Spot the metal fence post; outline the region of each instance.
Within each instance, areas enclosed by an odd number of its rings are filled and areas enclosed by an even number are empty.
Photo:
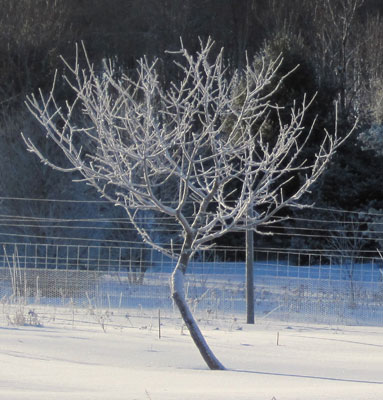
[[[247,324],[254,324],[254,270],[254,233],[253,229],[246,228],[246,300],[247,320]],[[251,217],[253,211],[251,207],[249,210],[249,217]]]

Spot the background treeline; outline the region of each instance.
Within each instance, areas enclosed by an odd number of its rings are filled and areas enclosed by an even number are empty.
[[[47,154],[55,151],[39,135],[40,128],[26,110],[24,104],[25,96],[31,92],[50,90],[54,74],[57,69],[59,98],[69,95],[61,80],[62,64],[60,54],[69,61],[75,57],[75,43],[84,42],[91,60],[100,65],[105,58],[111,58],[118,69],[134,70],[136,61],[140,56],[159,57],[161,78],[165,86],[176,73],[170,56],[164,50],[178,50],[180,37],[190,51],[198,48],[198,39],[212,36],[217,43],[217,48],[224,47],[228,65],[233,69],[241,67],[245,54],[256,62],[261,56],[271,59],[282,53],[284,58],[281,74],[300,64],[298,68],[284,84],[274,101],[288,107],[292,102],[317,93],[308,120],[317,117],[317,124],[307,150],[309,155],[319,141],[323,128],[334,129],[334,101],[339,103],[338,129],[345,132],[359,115],[358,130],[336,155],[328,171],[307,200],[319,207],[378,213],[383,209],[383,194],[381,176],[383,169],[383,157],[362,149],[358,133],[383,124],[383,2],[378,0],[82,0],[0,0],[0,197],[47,198],[82,200],[97,200],[99,196],[86,186],[72,183],[73,177],[52,171],[26,152],[20,136],[20,130],[32,135]],[[37,218],[96,218],[124,218],[122,211],[101,203],[61,203],[7,200],[3,198],[0,202],[0,214],[4,217],[33,216]],[[291,236],[287,234],[298,223],[292,219],[275,230],[286,234],[258,238],[258,243],[288,247],[326,246],[326,239],[318,240],[312,235]],[[12,226],[4,224],[0,240],[32,240],[33,235],[50,240],[60,230],[41,226],[30,227],[15,222]],[[303,216],[305,229],[316,226],[315,219],[337,219],[341,225],[348,214],[333,215],[315,210],[291,210],[290,217]],[[139,240],[132,231],[91,229],[86,236],[99,240]],[[357,231],[367,231],[372,215],[351,214],[360,226]],[[238,244],[243,238],[236,235],[224,239],[223,244]],[[73,227],[70,237],[84,236],[84,231]],[[4,237],[4,231],[19,236]],[[276,132],[271,120],[270,135]],[[372,240],[366,246],[375,247]],[[116,221],[112,228],[120,227]]]

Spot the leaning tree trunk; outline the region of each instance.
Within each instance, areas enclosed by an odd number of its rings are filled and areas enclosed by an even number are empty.
[[[215,370],[224,370],[225,368],[215,356],[209,347],[199,328],[197,323],[192,314],[185,298],[184,281],[184,272],[185,272],[187,263],[181,262],[188,258],[187,254],[181,254],[180,258],[172,274],[172,297],[180,312],[183,320],[189,331],[193,340],[204,360],[210,369]]]

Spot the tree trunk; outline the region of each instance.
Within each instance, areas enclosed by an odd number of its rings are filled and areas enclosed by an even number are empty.
[[[199,328],[197,323],[194,318],[186,301],[184,287],[184,270],[186,266],[181,264],[179,260],[172,274],[172,297],[180,312],[183,320],[189,331],[193,340],[204,360],[210,369],[215,370],[224,370],[224,367],[214,355],[208,345]],[[182,254],[180,258],[182,258]]]

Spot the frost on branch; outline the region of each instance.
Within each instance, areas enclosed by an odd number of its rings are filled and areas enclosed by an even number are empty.
[[[278,133],[272,142],[266,139],[263,133],[271,111],[279,112],[282,107],[272,103],[272,98],[287,76],[277,78],[277,73],[282,63],[282,58],[256,66],[249,61],[244,69],[230,73],[225,64],[222,50],[213,56],[213,41],[201,42],[199,53],[192,55],[183,47],[173,55],[180,74],[165,89],[156,70],[157,61],[150,62],[145,58],[139,60],[135,76],[117,75],[110,64],[105,64],[103,71],[98,73],[88,59],[85,69],[80,68],[78,53],[73,67],[64,61],[67,72],[65,79],[73,91],[74,99],[63,104],[55,98],[54,86],[49,95],[30,96],[27,100],[28,108],[44,127],[46,136],[62,150],[72,166],[68,171],[76,171],[105,198],[124,208],[144,241],[178,260],[173,276],[173,282],[179,282],[179,273],[186,273],[188,262],[196,251],[213,243],[215,239],[234,229],[256,229],[260,225],[272,223],[277,212],[287,205],[298,204],[301,197],[322,173],[331,156],[344,139],[337,138],[336,125],[333,134],[325,133],[323,141],[310,162],[302,159],[302,152],[314,126],[305,127],[303,121],[311,100],[305,99],[290,110],[288,122],[279,117]],[[182,239],[174,246],[159,246],[152,238],[150,231],[139,225],[136,218],[138,210],[150,210],[170,216],[179,224]],[[197,326],[184,299],[182,285],[174,285],[172,294],[189,328],[196,343],[210,368],[223,369],[218,360],[206,360],[201,348],[205,346],[204,341],[199,341],[199,333],[193,332]],[[57,169],[66,170],[45,157],[28,138],[24,137],[28,150],[37,154],[43,162]],[[292,174],[299,174],[303,177],[298,188],[287,196],[284,189],[291,179]]]
[[[136,210],[148,209],[162,212],[176,219],[186,234],[193,237],[190,247],[195,250],[234,228],[256,227],[269,221],[281,207],[295,203],[323,171],[331,155],[343,140],[327,133],[311,165],[303,162],[299,157],[313,127],[303,127],[303,119],[310,103],[307,99],[291,110],[289,122],[281,121],[276,141],[272,145],[263,138],[262,131],[271,109],[278,108],[269,101],[286,77],[275,82],[275,76],[282,62],[281,57],[257,70],[250,62],[245,68],[230,75],[225,67],[222,50],[210,63],[213,42],[209,40],[196,55],[190,55],[183,47],[175,56],[184,61],[176,61],[182,77],[165,90],[161,85],[156,69],[157,60],[151,63],[145,58],[139,61],[135,78],[123,75],[117,79],[111,66],[106,64],[103,73],[97,73],[89,60],[86,69],[80,69],[78,61],[72,66],[66,63],[67,73],[65,80],[75,93],[75,100],[61,104],[56,101],[53,88],[49,95],[29,96],[27,106],[44,127],[46,135],[65,153],[73,168],[66,169],[54,164],[54,160],[47,160],[29,139],[25,138],[29,151],[33,151],[46,163],[57,169],[78,172],[105,197],[125,208],[134,223]],[[300,187],[288,199],[282,196],[284,186],[293,172],[300,171],[305,178]],[[240,182],[236,193],[228,193],[229,182]],[[150,233],[137,226],[146,241],[152,243]],[[251,204],[255,209],[254,217],[244,219]],[[170,187],[173,197],[163,196]],[[191,213],[188,206],[191,201],[195,204]]]

